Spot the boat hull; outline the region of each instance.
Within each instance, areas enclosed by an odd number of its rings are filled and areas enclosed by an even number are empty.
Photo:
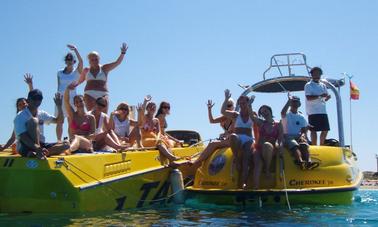
[[[350,149],[335,147],[319,147],[311,146],[310,151],[312,160],[319,162],[320,166],[312,170],[301,170],[293,163],[293,158],[287,150],[280,157],[275,157],[275,163],[270,170],[272,175],[270,179],[264,175],[261,176],[259,189],[253,189],[253,170],[251,170],[247,189],[243,190],[239,189],[240,181],[238,172],[232,173],[232,153],[230,149],[221,149],[214,153],[202,166],[196,173],[194,185],[187,188],[188,196],[204,203],[209,203],[223,205],[270,204],[282,204],[287,203],[286,196],[291,204],[327,204],[331,205],[340,204],[348,204],[352,203],[354,194],[358,189],[363,178],[362,172],[358,169],[356,156]]]
[[[45,160],[40,160],[18,157],[5,154],[0,156],[0,180],[3,184],[0,188],[0,212],[7,213],[43,213],[108,211],[142,207],[158,203],[166,203],[171,194],[170,179],[171,167],[163,166],[158,150],[149,151],[142,151],[118,153],[103,153],[75,155],[60,157],[52,157]],[[196,146],[195,148],[180,148],[172,150],[176,156],[185,157],[196,153],[202,149]],[[193,174],[188,167],[183,166],[180,170],[185,178]]]

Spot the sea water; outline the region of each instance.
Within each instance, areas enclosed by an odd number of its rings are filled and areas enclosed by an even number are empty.
[[[361,190],[355,194],[355,200],[352,205],[344,206],[340,206],[318,205],[314,206],[304,205],[292,205],[290,211],[286,206],[274,207],[251,207],[219,206],[208,204],[202,204],[198,203],[194,200],[189,200],[183,205],[163,205],[140,209],[127,210],[118,212],[102,213],[78,214],[74,215],[62,214],[22,214],[17,215],[3,214],[0,217],[0,226],[106,226],[195,226],[199,225],[206,226],[249,226],[253,225],[264,226],[275,226],[279,225],[284,226],[362,226],[378,226],[378,190]]]

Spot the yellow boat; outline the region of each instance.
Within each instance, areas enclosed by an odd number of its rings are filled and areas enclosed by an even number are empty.
[[[275,177],[269,180],[261,176],[261,187],[257,190],[248,189],[244,190],[238,188],[238,175],[232,176],[231,172],[232,154],[231,149],[222,149],[215,152],[196,172],[194,185],[186,188],[190,196],[204,203],[223,204],[256,204],[260,205],[267,204],[291,203],[304,204],[350,204],[353,199],[353,193],[358,189],[363,178],[362,173],[357,165],[357,156],[347,145],[345,147],[341,100],[338,88],[344,85],[344,80],[324,80],[329,90],[333,91],[336,99],[337,109],[339,139],[330,141],[329,146],[310,146],[311,159],[320,163],[319,167],[312,170],[301,171],[295,163],[289,151],[284,151],[279,157],[275,157],[272,167]],[[297,53],[290,54],[280,54],[272,56],[270,66],[264,73],[263,80],[247,88],[242,95],[247,95],[252,92],[263,92],[267,93],[299,91],[303,91],[305,83],[310,80],[309,71],[310,67],[307,66],[305,54]],[[303,66],[308,75],[304,76],[297,76],[293,75],[292,67]],[[266,75],[272,69],[277,69],[279,76],[267,80]],[[283,67],[287,69],[289,75],[285,75]],[[248,185],[252,185],[252,179],[250,181]]]
[[[12,155],[9,150],[0,154],[0,212],[5,213],[22,212],[26,213],[73,212],[108,211],[130,208],[136,208],[157,203],[165,203],[171,196],[171,182],[172,168],[163,166],[160,159],[159,151],[155,150],[131,150],[120,153],[99,153],[49,157],[46,161]],[[183,157],[190,156],[204,149],[202,143],[186,147],[171,149],[176,156]],[[192,131],[175,131],[176,135],[181,133],[181,138],[189,144],[200,140],[199,134]],[[192,174],[189,169],[184,166],[180,168],[184,179]]]

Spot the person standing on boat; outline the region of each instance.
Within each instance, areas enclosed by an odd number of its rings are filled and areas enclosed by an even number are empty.
[[[41,90],[34,89],[29,92],[27,100],[28,106],[18,113],[14,121],[14,128],[15,134],[17,138],[17,150],[23,157],[36,155],[35,156],[40,159],[44,159],[46,155],[57,155],[62,153],[68,148],[68,144],[59,144],[55,143],[53,144],[45,143],[45,138],[43,134],[43,124],[57,123],[57,122],[62,120],[63,116],[62,107],[62,98],[58,92],[55,96],[54,101],[57,107],[58,107],[59,113],[57,118],[43,111],[38,110],[43,98]]]
[[[249,172],[249,165],[251,160],[252,150],[253,150],[252,145],[254,140],[252,135],[252,131],[253,121],[250,115],[251,114],[250,105],[250,98],[247,96],[240,96],[237,101],[237,102],[240,107],[240,112],[227,110],[227,104],[232,95],[228,89],[225,92],[225,99],[222,106],[221,113],[226,117],[235,121],[234,128],[234,132],[230,136],[230,141],[231,147],[233,154],[233,160],[232,173],[235,167],[242,167],[238,169],[241,170],[241,189],[247,189],[247,184]]]
[[[311,136],[311,145],[317,145],[317,132],[320,131],[320,145],[324,145],[325,140],[330,129],[328,117],[326,110],[326,103],[331,97],[327,91],[327,87],[324,83],[320,81],[321,75],[323,74],[322,69],[318,67],[313,67],[310,72],[312,79],[305,85],[304,89],[306,97],[306,109],[308,116],[308,121],[310,126]]]
[[[74,55],[71,53],[67,53],[64,59],[66,66],[62,69],[57,72],[57,81],[58,87],[57,92],[63,96],[67,86],[76,81],[78,81],[83,69],[83,61],[76,47],[73,45],[68,44],[67,46],[70,50],[74,52],[78,60],[78,64],[76,68],[74,68],[76,61]],[[64,119],[67,117],[66,107],[64,102],[62,107],[63,111],[64,117],[62,122],[57,124],[56,131],[57,139],[59,143],[62,139]],[[70,103],[71,107],[75,109],[73,99],[76,95],[76,89],[72,89],[70,92]],[[55,115],[56,116],[58,115],[58,111],[56,108]]]
[[[115,62],[110,63],[103,65],[98,64],[100,60],[100,55],[95,51],[93,51],[88,54],[88,58],[90,67],[84,69],[80,76],[79,81],[74,85],[77,86],[85,81],[86,81],[86,85],[84,89],[84,99],[87,111],[92,111],[96,104],[96,100],[101,97],[104,97],[107,101],[107,105],[108,103],[108,87],[107,83],[108,77],[109,72],[114,69],[121,64],[128,48],[127,44],[123,43],[121,47],[121,51],[120,55]],[[108,110],[108,106],[106,106],[101,110],[106,114]]]
[[[298,109],[301,105],[300,99],[296,96],[289,96],[288,100],[281,112],[283,130],[284,138],[284,143],[279,145],[282,147],[284,146],[290,150],[293,154],[295,158],[295,162],[302,170],[307,169],[312,169],[317,167],[318,163],[313,163],[310,161],[309,148],[306,135],[308,127],[308,123],[303,115]],[[290,111],[288,112],[289,107],[290,107]]]

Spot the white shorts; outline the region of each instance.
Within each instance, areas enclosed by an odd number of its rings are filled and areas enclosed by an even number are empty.
[[[106,91],[89,90],[88,90],[87,90],[83,93],[90,96],[93,97],[91,98],[97,99],[101,97],[108,96],[108,92]]]
[[[249,142],[253,143],[254,140],[253,137],[243,134],[237,134],[238,137],[242,145],[242,147],[245,143]]]

